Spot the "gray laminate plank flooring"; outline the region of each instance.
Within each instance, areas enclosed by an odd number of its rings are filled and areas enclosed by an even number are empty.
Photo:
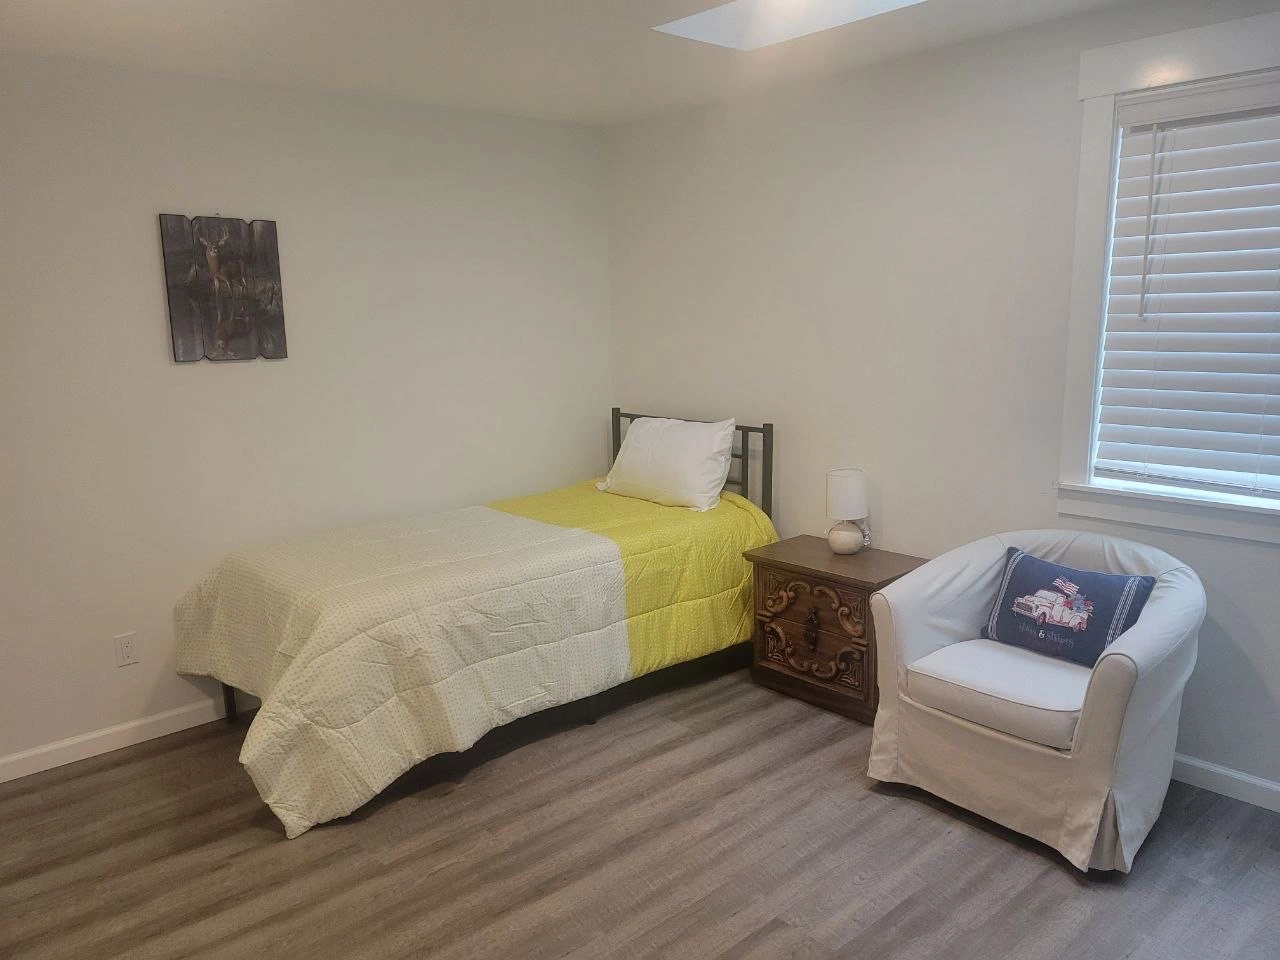
[[[742,671],[626,705],[589,726],[563,719],[478,752],[462,767],[421,768],[352,817],[288,841],[235,760],[245,726],[213,724],[0,786],[0,958],[206,957],[249,958],[741,958],[945,958],[955,960],[1280,958],[1280,815],[1177,783],[1132,875],[1081,875],[1047,849],[912,789],[876,787],[864,775],[871,731],[862,725],[753,686]]]

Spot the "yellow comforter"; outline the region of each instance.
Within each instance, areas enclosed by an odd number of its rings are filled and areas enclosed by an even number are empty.
[[[751,626],[750,570],[742,551],[777,539],[769,519],[748,501],[728,493],[718,507],[703,514],[603,493],[586,483],[548,493],[423,517],[344,530],[231,555],[194,586],[176,607],[179,672],[216,677],[262,699],[240,756],[263,797],[293,838],[315,824],[350,813],[419,761],[437,753],[467,749],[488,730],[535,711],[592,695],[644,673],[721,649],[750,636]]]
[[[576,527],[610,538],[619,549],[624,576],[631,677],[708,654],[749,637],[753,625],[750,565],[743,558],[743,552],[778,539],[769,518],[747,499],[726,492],[719,507],[704,513],[603,493],[590,483],[492,504],[497,510],[564,527]]]

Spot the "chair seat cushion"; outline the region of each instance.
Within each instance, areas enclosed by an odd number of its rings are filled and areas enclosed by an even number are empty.
[[[913,701],[1016,737],[1060,749],[1070,749],[1092,671],[1088,667],[986,639],[953,643],[910,664],[907,671],[907,694]]]

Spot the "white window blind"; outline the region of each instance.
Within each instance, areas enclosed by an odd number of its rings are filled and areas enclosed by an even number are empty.
[[[1120,106],[1118,116],[1119,145],[1109,279],[1093,461],[1093,476],[1280,498],[1280,84],[1271,81],[1177,97],[1148,98]]]

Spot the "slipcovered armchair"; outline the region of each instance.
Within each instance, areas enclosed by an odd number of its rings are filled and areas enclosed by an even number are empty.
[[[1135,542],[1077,531],[1039,530],[1001,534],[952,550],[905,576],[870,598],[875,625],[880,696],[868,771],[877,780],[914,785],[1058,849],[1076,868],[1129,871],[1136,853],[1159,814],[1171,777],[1182,692],[1196,660],[1197,635],[1207,607],[1201,581],[1188,566],[1158,549]],[[1136,623],[1107,647],[1093,669],[980,637],[1003,576],[1008,546],[1077,569],[1155,577],[1156,584]]]

